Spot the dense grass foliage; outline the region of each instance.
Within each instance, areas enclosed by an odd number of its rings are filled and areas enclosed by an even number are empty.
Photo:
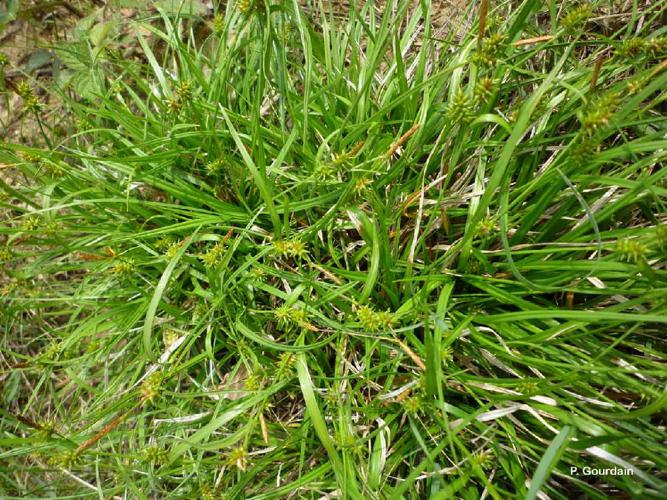
[[[91,26],[89,38],[55,48],[64,66],[55,92],[66,102],[65,113],[45,114],[34,80],[19,85],[28,113],[37,113],[45,146],[3,144],[0,159],[14,174],[15,183],[0,181],[5,215],[2,228],[2,382],[0,495],[186,498],[537,498],[608,497],[623,493],[645,498],[664,496],[665,326],[667,322],[666,130],[664,112],[667,75],[664,1],[644,2],[489,2],[487,12],[470,14],[471,24],[438,36],[430,27],[430,2],[396,1],[377,18],[369,2],[343,20],[314,10],[305,15],[296,2],[231,2],[213,19],[163,11],[128,26],[139,50],[130,52],[114,42],[119,26]],[[622,468],[628,475],[583,476],[569,469]]]

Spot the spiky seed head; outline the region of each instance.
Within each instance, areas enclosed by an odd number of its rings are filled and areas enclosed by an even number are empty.
[[[239,0],[237,4],[238,8],[243,14],[247,14],[251,12],[256,6],[255,5],[255,0]]]
[[[667,49],[667,36],[658,36],[660,37],[653,38],[646,41],[646,50],[649,55],[653,57],[660,57],[664,56]]]
[[[180,241],[173,241],[168,247],[165,252],[165,257],[169,259],[171,259],[175,257],[181,246],[182,242]]]
[[[64,452],[54,457],[50,460],[50,464],[68,469],[79,463],[81,457],[76,449]]]
[[[12,253],[9,247],[10,246],[6,246],[2,248],[0,248],[0,263],[4,263],[9,262],[12,258]]]
[[[313,177],[318,180],[324,181],[329,180],[334,178],[336,173],[336,169],[332,163],[323,163],[318,164],[315,168],[313,173]]]
[[[475,455],[476,461],[481,468],[485,470],[492,468],[494,461],[495,456],[492,450],[487,449],[481,451]]]
[[[274,376],[275,380],[279,381],[283,381],[292,376],[295,362],[297,361],[293,353],[288,352],[284,352],[280,355]]]
[[[39,228],[41,224],[41,222],[40,217],[35,215],[36,216],[28,216],[23,223],[23,229],[27,231],[33,231]]]
[[[373,332],[390,329],[395,321],[395,314],[389,311],[376,311],[366,305],[362,305],[357,308],[357,320],[366,330]]]
[[[179,112],[182,108],[182,102],[177,98],[173,97],[169,97],[165,99],[165,104],[169,112],[175,114]]]
[[[122,277],[128,277],[132,275],[136,271],[136,267],[134,263],[133,259],[127,259],[117,263],[111,267],[112,274]]]
[[[572,31],[583,26],[590,18],[593,12],[593,6],[587,3],[584,3],[573,8],[567,11],[560,24],[566,31]]]
[[[16,93],[24,99],[27,99],[34,96],[34,92],[32,88],[27,81],[24,80],[18,83],[16,87]]]
[[[228,465],[237,467],[240,471],[245,472],[247,466],[247,462],[248,452],[241,446],[233,448],[228,454],[227,459]]]
[[[144,379],[140,386],[140,392],[142,401],[149,403],[153,402],[160,394],[162,386],[163,378],[162,374],[159,372],[155,372],[150,375]]]
[[[172,237],[168,236],[164,236],[157,240],[155,244],[155,249],[162,252],[166,251],[169,247],[175,243],[175,241]]]
[[[225,27],[225,23],[224,16],[221,14],[216,14],[213,21],[213,30],[215,34],[219,36],[220,35],[224,32]]]
[[[440,356],[441,362],[445,365],[446,365],[450,364],[453,360],[453,351],[451,347],[447,346],[440,349]]]
[[[452,99],[447,105],[446,111],[448,119],[454,122],[462,122],[466,123],[472,120],[473,116],[474,116],[473,103],[469,96],[461,89],[455,93]]]
[[[166,349],[170,347],[180,338],[180,333],[173,329],[168,328],[163,331],[163,343]]]
[[[40,155],[30,152],[20,152],[19,154],[21,158],[27,162],[36,164],[41,162],[42,158]]]
[[[204,265],[208,268],[213,268],[219,264],[220,264],[224,255],[226,250],[226,245],[222,242],[218,242],[204,254],[200,255],[200,259],[203,261]]]
[[[405,412],[409,414],[414,416],[421,412],[423,407],[421,398],[418,396],[411,396],[402,401],[402,406]]]
[[[370,178],[365,177],[356,181],[353,188],[353,193],[356,195],[361,195],[367,191],[374,181]]]
[[[151,464],[159,465],[167,462],[169,454],[167,450],[163,448],[156,445],[151,445],[144,449],[143,454],[144,461]]]
[[[186,101],[190,99],[192,95],[192,87],[190,81],[181,81],[177,86],[175,91],[178,98],[181,103]]]
[[[592,101],[588,108],[581,118],[581,122],[582,128],[586,133],[590,135],[607,126],[616,110],[618,105],[619,97],[617,93],[608,93]]]
[[[291,307],[283,304],[274,310],[274,315],[277,321],[279,326],[283,326],[289,323]]]
[[[252,280],[257,281],[261,280],[265,275],[266,274],[264,270],[258,267],[253,267],[248,273],[249,276]]]
[[[644,260],[648,252],[648,247],[637,240],[627,239],[619,239],[616,244],[615,251],[621,261],[625,261],[631,263],[636,263]]]
[[[496,87],[496,83],[494,79],[490,77],[485,77],[480,79],[475,88],[475,97],[481,101],[485,101],[489,99],[494,92]]]
[[[305,243],[297,239],[290,240],[275,240],[273,243],[274,252],[279,256],[284,257],[290,257],[294,258],[296,257],[303,258],[307,257],[308,253]]]
[[[527,396],[533,395],[538,392],[538,385],[536,382],[529,380],[522,380],[520,384],[517,387],[517,391]]]
[[[645,39],[635,37],[624,40],[621,45],[617,48],[616,52],[619,56],[624,57],[634,57],[638,55],[644,51],[647,46]]]
[[[244,388],[248,391],[252,392],[261,390],[264,386],[265,373],[261,370],[255,370],[245,379],[244,384]]]
[[[25,108],[30,112],[35,113],[39,112],[43,108],[43,104],[40,100],[36,95],[32,95],[25,98],[24,103]]]
[[[496,221],[490,217],[486,217],[480,222],[477,228],[477,233],[482,236],[487,236],[496,230]]]

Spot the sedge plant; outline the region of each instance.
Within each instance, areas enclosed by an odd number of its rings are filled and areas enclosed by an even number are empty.
[[[445,31],[433,28],[431,1],[394,0],[379,13],[372,2],[358,2],[343,16],[318,3],[305,10],[298,2],[246,1],[226,2],[214,15],[159,7],[123,28],[109,25],[102,35],[55,46],[66,76],[45,88],[65,104],[51,112],[32,89],[41,84],[27,78],[21,88],[28,108],[39,114],[47,142],[1,144],[0,161],[14,180],[1,180],[1,325],[0,496],[134,498],[538,498],[664,497],[667,454],[664,444],[667,215],[665,89],[667,85],[665,2],[496,1],[468,7]],[[586,467],[618,471],[589,476],[572,472]],[[117,40],[131,35],[137,49],[129,54]]]

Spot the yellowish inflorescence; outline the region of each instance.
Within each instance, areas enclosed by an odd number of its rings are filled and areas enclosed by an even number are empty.
[[[359,323],[368,331],[373,332],[390,329],[395,321],[395,315],[389,311],[376,311],[368,306],[364,305],[357,308],[357,318]]]

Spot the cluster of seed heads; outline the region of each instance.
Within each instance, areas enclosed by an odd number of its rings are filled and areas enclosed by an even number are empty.
[[[368,191],[373,182],[372,178],[366,177],[362,177],[356,181],[354,185],[352,190],[353,194],[358,196],[362,195]]]
[[[358,155],[364,144],[363,142],[359,142],[350,149],[339,153],[332,153],[330,161],[325,161],[318,163],[313,173],[314,180],[325,181],[344,177],[346,173],[345,167],[350,165],[352,160]]]
[[[22,81],[17,85],[16,90],[17,94],[24,100],[24,105],[27,110],[36,113],[40,111],[43,107],[43,103],[39,99],[30,85],[26,81]]]
[[[10,261],[13,257],[12,253],[8,245],[4,247],[0,248],[0,263],[5,263]]]
[[[155,242],[155,249],[161,252],[165,252],[169,247],[173,245],[175,241],[172,237],[168,236],[164,236],[159,239]]]
[[[332,163],[335,167],[339,167],[346,164],[357,155],[360,151],[364,144],[363,142],[356,143],[350,150],[337,154],[332,155]]]
[[[483,39],[479,48],[472,57],[473,62],[483,67],[493,66],[501,55],[505,47],[506,35],[501,32],[493,32]]]
[[[252,12],[259,11],[262,6],[262,0],[238,0],[237,5],[238,8],[241,13],[247,15],[251,14]]]
[[[165,104],[167,108],[171,113],[176,114],[181,110],[184,104],[190,99],[191,95],[191,84],[186,81],[182,81],[184,82],[179,82],[175,89],[175,96],[171,97],[167,97],[165,100]]]
[[[53,177],[58,177],[63,175],[65,171],[62,164],[57,162],[49,161],[42,161],[40,164],[43,170],[48,176]]]
[[[478,452],[475,456],[475,459],[477,463],[482,469],[486,470],[491,469],[494,463],[494,455],[492,450],[489,449]]]
[[[22,159],[30,163],[38,164],[41,162],[42,158],[41,156],[32,152],[25,151],[27,152],[23,152],[19,153]]]
[[[292,40],[295,34],[294,28],[290,23],[285,22],[282,27],[277,33],[279,41],[285,45],[288,45]]]
[[[216,176],[221,175],[224,171],[227,165],[225,158],[221,157],[206,164],[205,168],[208,175],[212,176]]]
[[[487,236],[496,230],[496,221],[490,217],[486,217],[478,224],[477,229],[477,233],[482,236]]]
[[[247,391],[254,392],[260,390],[264,387],[265,379],[265,372],[261,369],[257,369],[247,377],[244,381],[244,387]]]
[[[205,253],[199,256],[202,261],[207,268],[212,268],[216,266],[221,262],[226,250],[225,244],[221,242],[217,242],[216,244]]]
[[[40,360],[51,361],[56,360],[63,349],[61,342],[51,342],[47,348],[42,352],[40,356],[39,355]]]
[[[47,438],[53,435],[55,431],[56,423],[55,419],[51,418],[41,419],[38,424],[39,426],[38,434],[40,437]]]
[[[297,239],[293,239],[291,240],[277,240],[273,242],[273,247],[276,254],[282,257],[303,258],[307,257],[308,253],[305,243]]]
[[[162,386],[163,378],[162,374],[159,372],[154,372],[143,380],[140,387],[140,391],[141,397],[143,402],[149,403],[153,402],[160,394]]]
[[[580,121],[583,129],[586,133],[590,135],[600,130],[608,125],[618,105],[619,98],[618,94],[610,92],[599,97],[591,102],[588,108],[582,116]]]
[[[405,412],[409,414],[414,416],[420,413],[423,409],[423,403],[422,398],[418,396],[411,396],[402,401],[402,406]]]
[[[167,329],[163,330],[162,338],[165,348],[169,348],[180,338],[181,334],[177,331],[168,327]]]
[[[126,259],[115,264],[111,268],[111,273],[120,277],[128,277],[132,275],[136,270],[136,265],[132,259]]]
[[[305,326],[307,323],[307,313],[302,309],[285,305],[283,305],[274,310],[274,315],[279,326],[284,327],[292,325]]]
[[[593,12],[593,7],[588,4],[581,4],[567,11],[560,24],[566,31],[573,31],[583,26],[590,18]]]
[[[287,352],[283,352],[280,356],[274,375],[275,380],[280,381],[286,380],[292,376],[294,369],[294,365],[296,361],[296,358],[293,353]]]
[[[243,446],[233,448],[228,454],[227,457],[227,465],[234,466],[244,473],[247,467],[247,461],[248,453]]]
[[[629,95],[633,95],[639,92],[647,83],[647,79],[643,77],[639,76],[627,82],[626,86],[627,94]]]
[[[449,346],[445,346],[440,349],[440,359],[443,364],[446,365],[450,364],[453,360],[453,351],[451,347]]]
[[[169,246],[164,253],[165,257],[168,259],[173,259],[181,247],[183,242],[181,241],[173,241]]]
[[[649,39],[637,38],[625,39],[616,51],[617,55],[624,57],[635,57],[639,56],[658,57],[663,56],[667,48],[667,36],[662,36]]]
[[[33,231],[39,228],[41,224],[41,219],[37,216],[29,216],[23,221],[23,225],[22,226],[24,230],[29,231]]]
[[[250,280],[254,282],[259,282],[263,279],[266,274],[264,270],[258,267],[254,267],[248,271],[247,275]]]
[[[319,163],[316,167],[313,173],[314,178],[318,181],[324,181],[329,180],[335,178],[337,171],[333,164],[329,163]]]
[[[9,297],[13,293],[18,290],[20,290],[25,283],[15,278],[12,278],[7,282],[3,284],[0,288],[0,297]]]
[[[80,455],[76,449],[74,450],[67,451],[53,457],[49,461],[49,463],[57,467],[62,467],[68,469],[77,464],[80,460]]]
[[[223,495],[220,492],[216,491],[215,487],[211,487],[209,484],[205,484],[200,487],[199,493],[199,497],[203,500],[222,500],[227,497]]]
[[[186,101],[192,97],[192,92],[191,83],[188,81],[182,81],[177,84],[175,91],[177,98],[183,102]]]
[[[158,465],[166,463],[168,459],[168,451],[165,449],[156,445],[151,445],[143,450],[143,457],[145,461],[149,463]]]
[[[374,332],[384,330],[389,330],[395,321],[395,314],[389,311],[376,311],[368,306],[364,305],[357,308],[357,319],[361,326],[370,332]]]
[[[583,165],[592,158],[596,151],[599,144],[599,140],[596,136],[583,133],[577,136],[573,144],[570,154],[570,158],[578,165]]]

